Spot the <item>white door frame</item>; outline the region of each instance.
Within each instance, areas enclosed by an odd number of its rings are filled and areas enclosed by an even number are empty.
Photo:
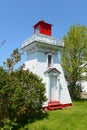
[[[58,80],[57,79],[58,79],[58,75],[55,73],[55,74],[51,74],[49,75],[49,101],[55,100],[54,101],[58,101],[59,100],[59,86],[58,86]],[[52,80],[55,80],[52,82]],[[54,83],[52,84],[52,83]],[[52,86],[53,85],[53,86]],[[53,92],[52,92],[53,91]]]

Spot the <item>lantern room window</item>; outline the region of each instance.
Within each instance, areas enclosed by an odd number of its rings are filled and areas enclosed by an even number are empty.
[[[48,67],[51,67],[52,65],[52,55],[48,55]]]
[[[39,33],[39,29],[40,30],[38,26],[36,29],[36,33]]]

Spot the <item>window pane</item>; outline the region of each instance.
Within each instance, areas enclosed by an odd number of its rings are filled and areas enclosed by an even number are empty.
[[[52,59],[52,55],[48,55],[48,67],[51,67]]]

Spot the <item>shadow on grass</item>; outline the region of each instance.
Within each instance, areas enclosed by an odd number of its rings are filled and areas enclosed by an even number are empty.
[[[87,99],[76,98],[78,99],[74,99],[73,101],[78,102],[87,102]]]
[[[12,130],[16,130],[14,129],[19,130],[22,126],[22,128],[26,125],[30,123],[30,124],[38,120],[43,120],[45,117],[47,120],[49,115],[48,112],[46,112],[40,111],[40,112],[35,114],[29,115],[26,117],[22,117],[23,120],[20,121],[22,122],[17,124],[19,125]],[[26,130],[28,130],[27,127]],[[25,130],[25,129],[24,128],[24,130]]]

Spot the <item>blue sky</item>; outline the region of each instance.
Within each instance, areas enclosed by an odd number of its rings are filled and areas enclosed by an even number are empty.
[[[17,48],[21,49],[22,43],[25,40],[29,37],[33,35],[33,25],[39,21],[39,20],[43,20],[51,24],[53,24],[52,31],[52,33],[53,37],[60,38],[62,38],[68,31],[71,25],[76,24],[84,25],[87,26],[87,0],[0,0],[0,43],[4,40],[6,40],[5,44],[0,48],[0,65],[2,65],[2,62],[6,60],[6,58],[8,58],[14,49]],[[21,63],[25,61],[26,60],[26,56],[24,55],[22,59]]]

